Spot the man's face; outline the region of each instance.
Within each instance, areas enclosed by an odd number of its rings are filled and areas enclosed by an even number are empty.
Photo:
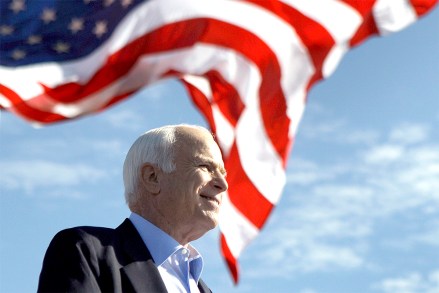
[[[176,170],[168,174],[162,174],[160,201],[160,208],[163,215],[169,222],[168,224],[175,228],[177,233],[187,234],[189,238],[196,238],[200,237],[209,230],[214,228],[218,223],[218,216],[223,194],[228,187],[225,177],[225,171],[220,150],[218,146],[209,133],[197,129],[189,128],[185,128],[184,132],[177,136],[177,142],[174,162],[176,166]]]

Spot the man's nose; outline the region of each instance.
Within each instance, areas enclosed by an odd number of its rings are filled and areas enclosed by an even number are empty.
[[[218,174],[217,174],[213,181],[213,185],[217,191],[218,190],[219,192],[223,192],[226,191],[228,188],[228,184],[224,175],[220,173]]]

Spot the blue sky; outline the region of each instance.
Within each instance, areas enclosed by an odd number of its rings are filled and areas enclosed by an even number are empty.
[[[439,9],[403,31],[385,38],[375,38],[348,53],[334,74],[328,79],[313,88],[287,167],[287,183],[281,200],[259,237],[245,250],[240,260],[241,280],[238,286],[234,286],[219,253],[218,230],[213,230],[195,244],[205,258],[206,264],[202,277],[215,292],[272,292],[317,293],[369,292],[428,293],[439,292]],[[8,113],[1,113],[0,132],[0,292],[35,292],[42,260],[49,242],[56,232],[64,228],[81,225],[116,227],[130,214],[123,200],[122,166],[125,155],[132,142],[144,131],[164,124],[181,123],[206,124],[190,103],[182,87],[173,80],[160,83],[101,114],[44,128],[36,129]]]

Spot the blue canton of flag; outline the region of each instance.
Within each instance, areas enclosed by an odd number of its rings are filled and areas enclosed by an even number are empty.
[[[32,1],[18,0],[5,1],[1,0],[0,5],[0,65],[12,67],[36,63],[56,61],[58,62],[71,60],[86,56],[107,40],[120,21],[143,0],[67,0],[63,1],[47,0]]]

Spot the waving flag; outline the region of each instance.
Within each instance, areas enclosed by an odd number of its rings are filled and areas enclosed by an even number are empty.
[[[157,0],[143,1],[133,0],[35,1],[13,0],[1,2],[0,37],[0,106],[35,124],[48,124],[100,111],[128,97],[139,89],[163,78],[174,77],[183,82],[195,104],[204,115],[218,139],[228,172],[229,189],[222,208],[220,222],[222,252],[236,283],[238,279],[237,259],[248,243],[258,235],[271,211],[280,198],[285,181],[286,162],[305,106],[307,93],[314,83],[329,76],[349,49],[373,35],[384,35],[404,28],[435,6],[438,0],[255,0],[243,1],[221,0]]]

